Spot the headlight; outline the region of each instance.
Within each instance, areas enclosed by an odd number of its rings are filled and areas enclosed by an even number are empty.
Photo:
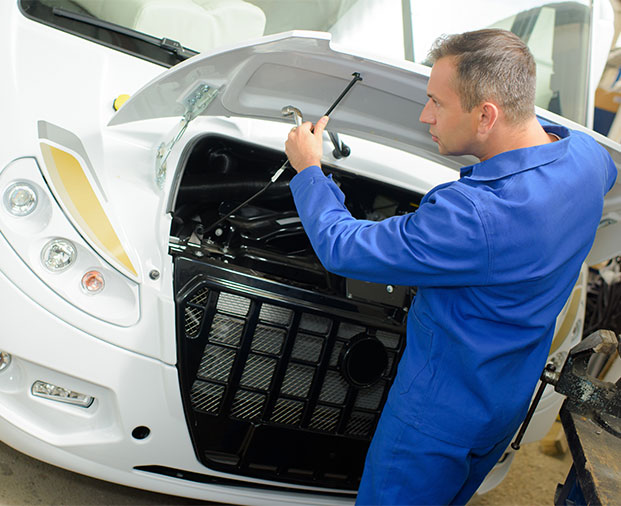
[[[44,381],[35,381],[31,388],[31,393],[35,396],[57,401],[82,407],[87,408],[91,406],[94,400],[92,396],[73,391]]]
[[[8,353],[3,351],[1,352],[0,353],[0,371],[4,370],[5,369],[10,365],[11,361],[11,355]]]
[[[124,327],[136,324],[140,320],[139,285],[135,280],[114,269],[104,261],[78,231],[79,227],[71,222],[59,203],[64,201],[54,196],[35,158],[26,157],[15,160],[0,170],[0,241],[7,241],[21,262],[44,283],[49,290],[63,301],[48,296],[38,283],[22,283],[23,272],[6,251],[2,260],[9,262],[3,272],[35,302],[53,314],[60,315],[70,323],[83,322],[83,316],[73,311],[79,310],[100,320]],[[11,213],[10,209],[26,210],[33,201],[32,195],[36,195],[36,207],[28,216],[20,217]],[[93,197],[87,192],[81,193],[79,188],[73,196],[81,195],[87,201]],[[84,275],[94,270],[100,274],[88,276],[81,282]],[[12,364],[7,370],[15,369],[18,364]],[[115,335],[110,340],[115,341],[121,338]],[[72,182],[69,170],[67,183]],[[65,304],[70,304],[72,308],[67,309]]]
[[[94,294],[98,293],[102,291],[105,285],[104,277],[100,272],[96,271],[90,271],[83,275],[81,282],[81,285],[84,291],[89,294]]]
[[[69,241],[65,239],[53,239],[45,245],[41,253],[41,259],[44,266],[51,272],[61,272],[65,270],[73,264],[77,255],[75,246]]]
[[[25,182],[16,182],[8,187],[4,194],[4,203],[6,208],[12,215],[22,217],[31,214],[37,206],[37,194],[33,186]]]

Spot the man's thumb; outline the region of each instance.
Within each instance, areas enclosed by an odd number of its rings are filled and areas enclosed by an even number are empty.
[[[324,130],[329,120],[329,116],[322,116],[317,122],[314,128],[314,134],[317,136],[322,136]]]

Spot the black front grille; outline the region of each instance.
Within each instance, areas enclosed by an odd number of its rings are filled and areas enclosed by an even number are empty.
[[[199,459],[207,466],[222,471],[274,480],[339,488],[357,489],[366,451],[392,380],[404,340],[404,324],[391,323],[382,311],[346,300],[325,297],[187,258],[176,258],[176,275],[178,323],[179,368],[188,424]],[[340,373],[339,358],[355,337],[363,334],[373,336],[382,342],[388,355],[388,365],[376,383],[366,388],[356,388]]]

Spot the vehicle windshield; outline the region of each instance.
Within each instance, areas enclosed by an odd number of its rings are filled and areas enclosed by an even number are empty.
[[[468,2],[453,0],[109,0],[20,0],[25,12],[45,22],[113,46],[109,37],[98,35],[106,31],[106,25],[99,24],[96,32],[86,34],[76,27],[79,23],[88,24],[88,18],[128,29],[123,37],[140,34],[152,36],[151,44],[170,50],[168,40],[177,41],[192,52],[176,51],[178,59],[160,58],[134,44],[118,44],[118,48],[163,64],[172,65],[196,52],[203,52],[267,35],[296,29],[330,32],[335,43],[354,52],[396,60],[409,60],[424,64],[430,45],[440,35],[487,27],[498,27],[512,30],[528,44],[536,58],[538,75],[536,105],[583,124],[589,124],[589,92],[591,0],[556,2],[537,0],[516,0],[508,3],[495,0],[475,0]],[[69,25],[60,21],[66,13],[78,15]]]

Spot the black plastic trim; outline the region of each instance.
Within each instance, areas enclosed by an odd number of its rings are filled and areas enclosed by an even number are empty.
[[[18,0],[18,5],[21,12],[28,19],[84,39],[161,66],[169,68],[187,59],[172,52],[166,44],[162,45],[161,39],[118,25],[102,22],[102,23],[110,26],[94,26],[80,20],[83,15],[71,12],[71,16],[60,15],[54,13],[55,8],[58,12],[64,12],[55,7],[47,6],[38,1],[32,0]],[[187,49],[187,51],[197,55],[194,51]]]
[[[199,483],[229,486],[254,490],[259,489],[272,491],[276,492],[301,493],[318,496],[336,497],[345,498],[354,498],[357,493],[347,492],[321,491],[283,486],[277,486],[239,480],[229,478],[217,477],[194,472],[181,470],[159,465],[143,465],[134,467],[135,470],[156,474]]]
[[[190,435],[197,457],[207,468],[230,474],[276,482],[341,490],[357,490],[367,449],[394,374],[395,367],[405,343],[405,324],[389,320],[384,307],[301,289],[256,276],[236,267],[206,258],[197,259],[177,254],[174,259],[177,320],[178,367],[183,405]],[[351,335],[341,334],[354,326],[364,328],[371,335],[381,331],[398,336],[396,344],[391,346],[393,361],[382,375],[380,387],[371,392],[338,382],[339,366],[335,358]],[[267,327],[285,333],[281,346],[276,352],[252,347],[255,340]],[[261,329],[257,328],[261,310],[265,305],[269,308],[280,308],[290,315],[281,323],[261,318]],[[218,306],[222,294],[234,296],[247,304],[241,313],[226,313],[225,306]],[[326,329],[320,330],[299,326],[304,315],[326,319]],[[316,354],[296,345],[299,338],[322,344]],[[234,342],[227,340],[231,323],[236,326]],[[255,368],[268,363],[273,365],[261,370]],[[323,394],[324,383],[329,389]]]

